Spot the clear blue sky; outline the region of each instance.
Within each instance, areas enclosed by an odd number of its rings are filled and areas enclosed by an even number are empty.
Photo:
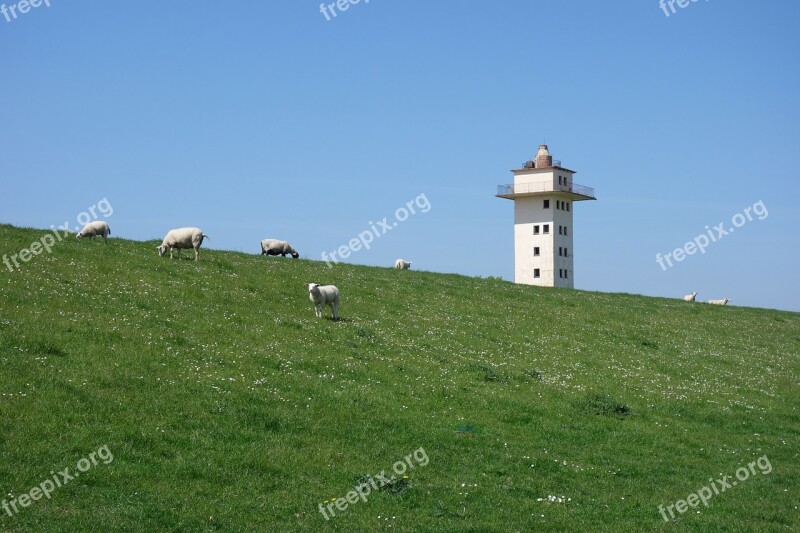
[[[544,138],[564,165],[577,171],[575,182],[595,187],[598,200],[575,205],[574,247],[576,288],[677,297],[696,289],[700,299],[732,297],[732,304],[800,310],[799,192],[800,2],[714,0],[692,3],[667,18],[656,0],[546,0],[470,1],[374,0],[358,4],[327,22],[315,0],[213,2],[117,2],[52,0],[8,22],[0,14],[0,222],[44,228],[70,220],[105,196],[115,209],[109,220],[114,236],[136,239],[161,238],[169,228],[200,225],[211,237],[208,247],[257,253],[260,240],[269,236],[292,241],[304,257],[319,258],[423,193],[432,205],[377,240],[371,250],[354,253],[347,262],[389,266],[399,256],[413,261],[416,269],[513,279],[513,203],[494,197],[497,184],[511,182],[510,170],[533,156]],[[656,253],[667,253],[761,200],[769,211],[765,220],[756,219],[665,272],[655,262]]]

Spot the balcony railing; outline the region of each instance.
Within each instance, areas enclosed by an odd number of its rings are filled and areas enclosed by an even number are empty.
[[[497,190],[497,196],[502,197],[507,197],[526,194],[550,192],[562,192],[569,193],[593,199],[595,199],[595,195],[594,188],[580,185],[574,183],[563,185],[554,184],[553,182],[548,181],[546,182],[537,182],[517,184],[498,185]]]
[[[546,168],[558,167],[562,167],[562,162],[559,160],[553,159],[549,167],[535,167],[535,161],[533,160],[526,161],[522,166],[523,169]]]

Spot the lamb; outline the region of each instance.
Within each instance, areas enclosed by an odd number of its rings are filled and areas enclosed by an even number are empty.
[[[693,292],[693,293],[684,296],[683,299],[688,302],[694,302],[698,293],[697,292]]]
[[[398,269],[410,269],[412,262],[403,260],[404,259],[397,259],[395,263],[395,268]]]
[[[266,239],[261,242],[261,255],[275,256],[280,255],[284,257],[288,254],[295,258],[299,258],[299,253],[286,241],[271,239]]]
[[[338,288],[333,285],[329,285],[321,286],[315,283],[308,284],[309,297],[313,304],[315,309],[315,313],[316,317],[322,317],[325,305],[329,305],[332,310],[332,316],[335,321],[339,319],[338,311],[340,300],[340,293]]]
[[[211,238],[204,234],[200,228],[187,227],[187,228],[174,229],[168,232],[161,245],[157,247],[159,256],[163,256],[168,249],[170,253],[170,258],[173,258],[173,249],[184,249],[193,248],[195,252],[195,261],[199,260],[199,250],[204,238]]]
[[[727,303],[731,300],[727,297],[723,300],[709,300],[708,302],[709,304],[718,305],[727,305]]]
[[[87,237],[92,238],[96,236],[102,236],[104,241],[107,242],[107,238],[111,233],[108,222],[98,220],[87,223],[80,232],[76,233],[76,238],[83,238]]]

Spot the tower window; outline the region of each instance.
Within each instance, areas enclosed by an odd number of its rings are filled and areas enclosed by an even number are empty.
[[[543,208],[545,209],[549,209],[550,207],[550,201],[549,199],[545,199],[544,201],[543,199]]]
[[[540,226],[538,225],[534,225],[533,228],[533,234],[535,235],[539,235],[540,233]]]
[[[568,271],[566,268],[564,271],[564,278],[567,279],[568,279]]]
[[[563,228],[563,235],[568,235],[567,228],[565,225]]]
[[[543,233],[545,234],[549,234],[550,228],[549,224],[544,224],[543,227]]]
[[[562,176],[559,175],[558,178],[559,185],[562,185]]]
[[[561,247],[559,247],[559,256],[563,256],[563,248]]]
[[[540,278],[540,269],[536,268],[533,272],[533,277],[536,278]]]
[[[536,256],[540,256],[540,247],[534,247],[533,255]]]
[[[562,226],[559,225],[559,235],[560,235],[564,234],[562,233],[563,229],[562,231]]]
[[[568,257],[568,250],[565,246],[564,251],[564,257]]]
[[[566,206],[566,211],[569,211],[570,209],[570,205],[567,201]]]

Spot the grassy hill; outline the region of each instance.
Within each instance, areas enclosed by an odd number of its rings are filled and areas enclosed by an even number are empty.
[[[81,475],[10,515],[0,508],[0,530],[17,531],[521,531],[544,530],[797,531],[800,488],[800,362],[800,315],[789,312],[692,304],[677,300],[517,286],[508,282],[420,272],[314,262],[205,250],[199,262],[157,257],[156,242],[79,241],[71,237],[13,272],[0,270],[0,500],[16,500],[66,468]],[[659,511],[706,486],[766,455],[771,471],[755,466],[744,480],[666,523]],[[305,283],[335,283],[342,292],[341,322],[314,318]],[[318,508],[382,471],[396,479],[352,504],[327,521]],[[14,254],[40,238],[45,232],[0,225],[0,254]],[[392,468],[407,456],[414,467],[397,476]],[[113,460],[88,461],[103,446]]]

